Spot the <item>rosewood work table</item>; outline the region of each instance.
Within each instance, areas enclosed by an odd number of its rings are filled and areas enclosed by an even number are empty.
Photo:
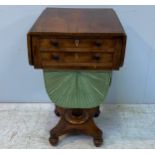
[[[108,89],[111,83],[111,74],[113,70],[118,70],[123,64],[125,52],[126,40],[126,35],[120,22],[114,10],[110,9],[74,9],[46,8],[39,17],[27,35],[29,63],[37,69],[43,69],[43,73],[45,82],[45,87],[50,98],[55,105],[55,114],[60,117],[60,120],[56,126],[50,132],[50,136],[49,140],[52,145],[58,144],[59,136],[69,133],[83,133],[92,136],[94,140],[94,144],[97,146],[101,145],[103,141],[102,136],[102,132],[95,124],[93,118],[99,116],[100,111],[99,108],[105,97]]]

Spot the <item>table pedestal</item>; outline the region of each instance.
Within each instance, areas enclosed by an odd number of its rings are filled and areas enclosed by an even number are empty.
[[[63,108],[56,106],[55,110],[55,114],[58,116],[60,116],[60,119],[58,123],[50,132],[50,136],[49,141],[53,146],[57,145],[59,140],[59,136],[61,136],[65,134],[74,133],[81,133],[89,135],[93,137],[94,145],[98,147],[99,146],[101,145],[103,141],[102,136],[102,132],[96,125],[93,119],[93,117],[98,117],[100,113],[99,107],[87,109],[75,109]]]

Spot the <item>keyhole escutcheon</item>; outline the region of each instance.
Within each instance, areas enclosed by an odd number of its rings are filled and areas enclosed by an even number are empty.
[[[79,39],[76,39],[75,42],[75,46],[78,47],[79,45],[79,41],[80,43]]]

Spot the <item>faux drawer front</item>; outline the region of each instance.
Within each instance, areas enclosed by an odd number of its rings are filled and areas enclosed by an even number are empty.
[[[51,67],[55,65],[58,66],[66,65],[79,66],[88,66],[90,64],[95,64],[101,66],[112,66],[113,62],[113,54],[100,52],[67,52],[41,52],[41,58],[43,67],[44,66],[51,66]]]
[[[114,49],[118,48],[116,47],[120,42],[120,40],[118,39],[59,39],[54,39],[47,38],[49,39],[40,39],[39,42],[39,48],[42,50],[49,50],[49,49],[53,51],[57,51],[61,50],[64,51],[81,51],[79,50],[88,51],[98,51],[103,50],[107,52],[114,52]]]

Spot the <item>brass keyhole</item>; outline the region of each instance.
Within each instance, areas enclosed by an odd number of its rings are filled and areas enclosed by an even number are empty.
[[[80,42],[77,38],[75,41],[75,46],[78,47],[79,46],[79,42]]]

